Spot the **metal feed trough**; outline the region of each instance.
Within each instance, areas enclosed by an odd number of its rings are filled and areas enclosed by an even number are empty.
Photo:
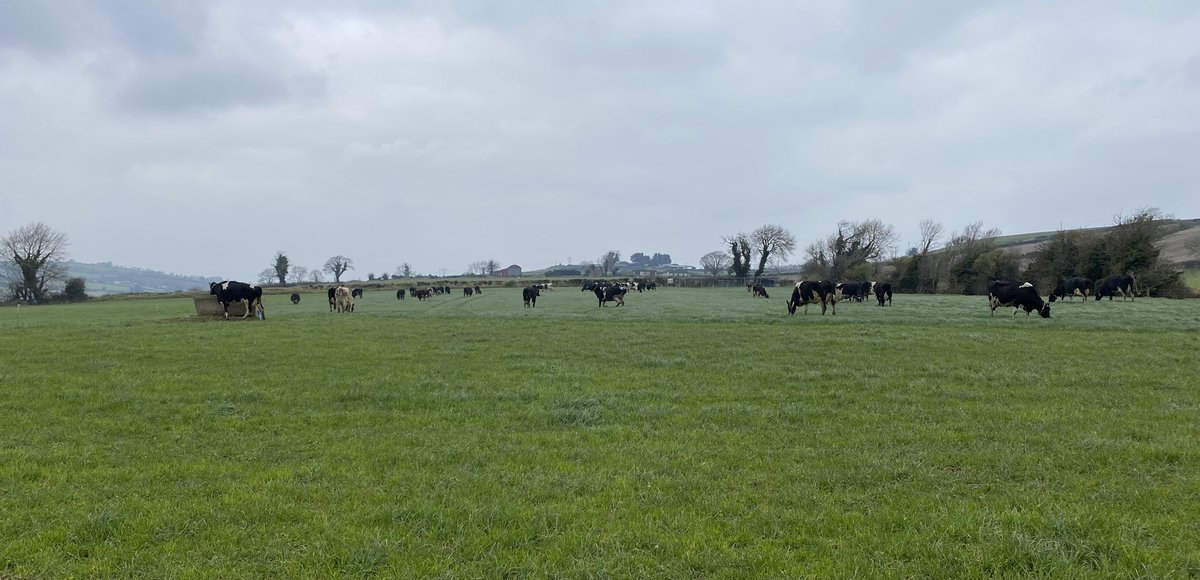
[[[194,305],[198,316],[203,316],[224,317],[225,312],[222,306],[214,295],[206,295],[204,296],[194,297]],[[229,306],[229,314],[230,318],[236,317],[240,318],[246,314],[248,305],[244,302],[232,302]]]

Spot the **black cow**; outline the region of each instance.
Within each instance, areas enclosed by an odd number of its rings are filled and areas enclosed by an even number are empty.
[[[1124,302],[1127,297],[1130,301],[1134,299],[1134,288],[1135,280],[1131,275],[1121,275],[1109,276],[1102,281],[1095,292],[1095,300],[1099,301],[1102,297],[1107,296],[1111,302],[1115,295],[1121,295]]]
[[[335,309],[335,305],[336,303],[335,298],[336,286],[330,286],[327,291],[330,311],[332,313]]]
[[[540,294],[540,289],[535,285],[533,286],[525,287],[522,292],[524,304],[525,307],[536,307],[536,302],[537,298]]]
[[[891,305],[893,292],[891,283],[882,282],[884,283],[870,283],[874,290],[874,293],[880,307],[884,306],[886,301],[887,305]]]
[[[593,290],[598,299],[598,306],[606,306],[606,302],[613,301],[617,302],[617,306],[624,306],[624,297],[627,292],[627,288],[617,285],[611,286],[596,286]]]
[[[770,298],[766,290],[763,286],[759,284],[755,284],[752,289],[753,297]]]
[[[405,289],[398,289],[396,293],[396,298],[399,300],[404,300],[406,295],[406,293]]]
[[[475,286],[474,287],[474,292],[477,296],[482,294],[481,287],[477,285]]]
[[[1048,297],[1048,301],[1052,303],[1061,298],[1072,298],[1077,295],[1082,297],[1086,301],[1092,284],[1091,280],[1085,277],[1066,277],[1060,279],[1055,288]]]
[[[463,295],[469,297],[473,295],[474,291],[472,287],[464,287],[463,290]]]
[[[424,289],[419,289],[412,291],[412,295],[416,297],[420,301],[426,300],[431,298],[433,294],[433,290],[430,288],[426,288]]]
[[[300,295],[297,293],[292,293],[290,298],[292,302],[294,305],[299,304],[299,303],[301,299]]]
[[[353,288],[351,291],[351,297],[355,299],[361,299],[363,296],[363,290],[360,288]]]
[[[828,281],[803,281],[795,284],[791,298],[787,302],[788,314],[794,314],[798,306],[804,306],[806,315],[808,303],[820,303],[824,316],[827,306],[832,306],[832,313],[836,316],[836,306],[837,300],[836,289],[833,283]]]
[[[253,309],[261,318],[265,320],[265,309],[262,302],[262,288],[237,281],[210,282],[210,294],[216,296],[219,303],[223,306],[225,318],[229,317],[228,310],[229,304],[233,302],[246,302],[246,311],[242,318],[246,318]]]
[[[651,282],[645,284],[645,289],[648,290],[656,290],[657,286],[656,282]]]
[[[1034,285],[1028,282],[1020,283],[1015,281],[995,280],[989,283],[988,292],[989,304],[993,318],[996,307],[1009,306],[1014,307],[1013,316],[1021,309],[1025,310],[1027,315],[1036,310],[1042,318],[1050,318],[1050,305],[1042,300]]]

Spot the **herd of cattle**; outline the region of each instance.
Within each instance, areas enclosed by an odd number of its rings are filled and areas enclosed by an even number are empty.
[[[1041,317],[1050,318],[1050,304],[1060,299],[1072,299],[1077,296],[1085,300],[1090,294],[1098,301],[1105,297],[1121,296],[1123,300],[1133,300],[1135,280],[1128,274],[1107,277],[1098,284],[1085,277],[1067,277],[1060,280],[1044,302],[1033,283],[993,279],[988,285],[988,300],[992,317],[998,307],[1012,307],[1014,316],[1023,309],[1028,315],[1036,311]],[[835,316],[837,302],[845,300],[860,302],[873,294],[879,306],[892,305],[893,288],[891,283],[869,281],[836,283],[825,281],[802,281],[795,284],[786,303],[788,313],[793,314],[802,306],[806,315],[809,304],[820,304],[822,316],[829,307]],[[231,303],[242,302],[246,305],[245,319],[252,311],[260,319],[265,319],[261,287],[235,281],[210,283],[210,292],[223,307],[225,318],[229,317],[228,308]],[[620,282],[584,282],[581,291],[594,293],[601,308],[611,302],[618,306],[624,306],[626,294],[631,291],[641,292],[657,290],[657,283],[632,281]],[[354,311],[355,300],[363,297],[363,289],[337,285],[327,290],[330,312],[350,313]],[[434,286],[423,288],[412,287],[396,291],[396,299],[403,300],[408,295],[424,301],[435,295],[451,294],[450,286]],[[542,292],[554,290],[551,282],[529,285],[521,290],[524,307],[533,308]],[[770,298],[765,286],[755,283],[745,287],[756,298]],[[479,285],[463,287],[463,296],[483,295]],[[290,297],[293,304],[300,303],[300,294],[294,292]]]

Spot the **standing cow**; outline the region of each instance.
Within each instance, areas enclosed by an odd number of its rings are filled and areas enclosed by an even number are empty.
[[[290,298],[293,305],[299,304],[299,303],[301,299],[300,295],[297,293],[292,293]]]
[[[327,289],[329,308],[329,312],[334,312],[336,307],[335,295],[337,287],[336,286],[332,286]]]
[[[225,319],[229,318],[228,307],[231,302],[245,302],[246,310],[242,317],[243,319],[250,315],[251,311],[255,311],[261,318],[265,319],[265,309],[262,302],[262,288],[237,281],[210,282],[210,294],[216,296],[218,301],[223,307]]]
[[[396,294],[396,298],[399,300],[403,300],[405,299],[406,293],[405,289],[402,288],[397,290]]]
[[[871,283],[875,295],[879,306],[884,306],[886,301],[887,305],[891,305],[892,301],[893,288],[891,283],[883,282],[881,283]]]
[[[1102,281],[1095,292],[1095,300],[1098,301],[1107,296],[1111,302],[1115,295],[1121,295],[1124,302],[1127,297],[1130,301],[1134,299],[1134,289],[1135,279],[1130,275],[1121,275],[1109,276]]]
[[[1042,300],[1034,285],[1028,282],[1020,283],[1015,281],[995,280],[990,283],[988,289],[988,296],[991,316],[995,316],[995,309],[1002,306],[1010,306],[1014,308],[1013,317],[1019,310],[1024,309],[1027,315],[1036,310],[1042,318],[1050,318],[1050,305]]]
[[[522,290],[522,294],[525,307],[536,307],[536,301],[540,293],[540,289],[535,285],[533,286],[526,287]]]
[[[791,297],[787,302],[788,313],[793,316],[798,306],[804,306],[806,315],[809,303],[820,303],[823,316],[828,306],[832,307],[832,314],[836,316],[836,306],[837,300],[836,289],[833,283],[828,281],[803,281],[795,284]]]
[[[338,286],[335,291],[334,297],[337,311],[341,313],[354,312],[354,301],[352,291],[348,288],[344,286]]]
[[[617,306],[624,306],[624,298],[627,292],[626,288],[620,285],[606,286],[596,285],[593,290],[599,301],[599,306],[606,306],[606,302],[613,301],[617,302]]]
[[[767,299],[769,296],[764,286],[758,284],[754,284],[752,288],[752,297],[759,297]]]

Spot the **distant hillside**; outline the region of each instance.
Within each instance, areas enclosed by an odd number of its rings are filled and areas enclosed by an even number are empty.
[[[92,264],[69,261],[65,264],[71,277],[83,277],[87,282],[86,286],[88,295],[97,296],[111,294],[168,292],[185,291],[206,288],[210,281],[220,281],[217,277],[186,276],[139,268],[118,266],[108,262]]]
[[[1163,220],[1162,225],[1166,235],[1156,244],[1162,253],[1163,257],[1182,266],[1191,266],[1200,262],[1200,258],[1184,246],[1189,240],[1200,238],[1200,219],[1173,220]],[[1057,232],[1051,231],[1019,234],[999,237],[995,240],[998,247],[1017,251],[1025,262],[1029,260],[1040,244],[1052,238]],[[1100,227],[1098,228],[1084,228],[1079,231],[1102,233],[1112,227]]]

